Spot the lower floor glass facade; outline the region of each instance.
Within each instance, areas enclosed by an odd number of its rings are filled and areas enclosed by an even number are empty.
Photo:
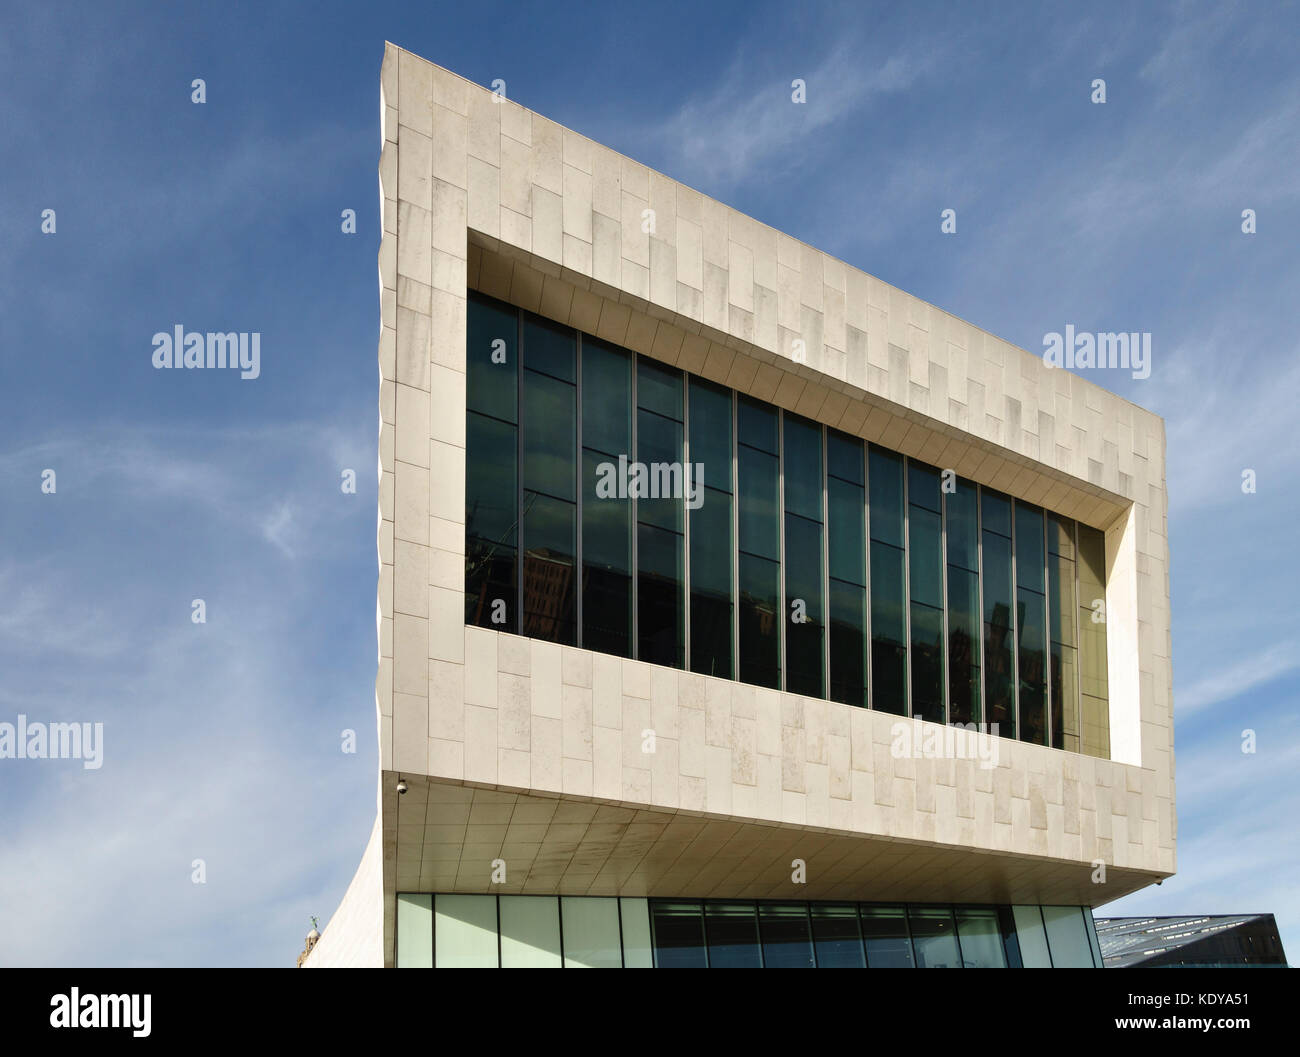
[[[1103,966],[1090,908],[1080,906],[904,904],[837,902],[672,899],[613,897],[398,893],[396,961],[397,967],[484,968],[1099,968]]]

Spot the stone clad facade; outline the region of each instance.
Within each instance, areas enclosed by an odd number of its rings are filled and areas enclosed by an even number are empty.
[[[996,337],[391,44],[382,61],[380,435],[378,736],[385,964],[392,964],[396,892],[479,892],[940,900],[1097,905],[1171,874],[1176,867],[1164,430],[1161,418]],[[968,760],[893,759],[889,745],[895,716],[476,628],[464,624],[466,295],[473,289],[1106,531],[1111,760],[1003,739],[996,769]],[[488,871],[496,859],[509,863],[509,881],[493,888]],[[808,861],[807,884],[790,883],[791,858]],[[656,732],[657,752],[640,751],[644,730]],[[1094,862],[1107,863],[1106,883],[1093,883]]]

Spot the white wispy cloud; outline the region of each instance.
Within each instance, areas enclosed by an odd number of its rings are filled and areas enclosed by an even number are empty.
[[[869,44],[857,39],[837,42],[811,70],[788,62],[776,69],[771,60],[741,49],[715,84],[683,104],[650,133],[679,171],[707,185],[730,185],[774,166],[784,171],[797,165],[810,149],[823,149],[819,135],[841,120],[869,109],[873,103],[901,93],[934,70],[941,57],[936,50],[908,51],[881,58]],[[793,82],[797,77],[806,83],[806,103],[792,102]]]
[[[1211,708],[1216,705],[1244,696],[1257,687],[1265,685],[1300,668],[1300,645],[1293,641],[1283,641],[1257,653],[1242,658],[1226,667],[1218,666],[1208,675],[1199,679],[1189,687],[1177,689],[1175,694],[1176,714],[1185,717]]]

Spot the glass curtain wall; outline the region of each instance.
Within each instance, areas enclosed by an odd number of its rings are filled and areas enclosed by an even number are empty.
[[[518,631],[516,554],[518,545],[517,457],[518,443],[518,316],[515,310],[471,294],[467,321],[466,434],[466,461],[476,472],[466,475],[466,562],[465,623],[510,632]]]
[[[868,472],[870,553],[871,689],[871,708],[901,715],[908,715],[907,660],[907,608],[904,537],[904,469],[902,456],[871,445],[869,449]]]
[[[779,496],[778,421],[775,408],[741,396],[737,411],[738,432],[739,558],[739,671],[742,682],[774,688],[781,686],[781,577],[780,556],[781,512]]]
[[[824,608],[822,430],[819,425],[786,413],[782,426],[783,456],[785,609],[786,619],[786,690],[813,697],[824,697]]]
[[[733,403],[731,391],[693,378],[689,382],[689,464],[703,482],[703,492],[697,492],[695,509],[690,509],[690,668],[695,672],[725,678],[734,677],[733,652],[734,606],[733,598],[734,510],[733,459]]]
[[[1109,718],[1105,624],[1106,545],[1103,532],[893,452],[474,293],[467,311],[465,623],[940,723],[990,723],[999,735],[1107,758]]]
[[[643,481],[636,500],[637,533],[638,633],[638,658],[649,662],[679,668],[685,666],[685,591],[683,443],[683,373],[640,357],[636,365],[636,470]]]
[[[829,698],[848,704],[862,706],[867,704],[867,600],[865,543],[866,504],[864,446],[860,439],[827,429],[827,516],[829,595]]]

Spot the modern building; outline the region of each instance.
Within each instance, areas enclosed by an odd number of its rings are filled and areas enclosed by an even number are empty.
[[[1105,968],[1195,967],[1224,968],[1249,967],[1287,967],[1286,959],[1275,918],[1272,914],[1096,919],[1095,924]]]
[[[382,65],[379,587],[377,709],[380,767],[376,824],[353,883],[306,965],[610,965],[1101,965],[1091,909],[1171,875],[1176,863],[1163,421],[1108,391],[391,44]]]

